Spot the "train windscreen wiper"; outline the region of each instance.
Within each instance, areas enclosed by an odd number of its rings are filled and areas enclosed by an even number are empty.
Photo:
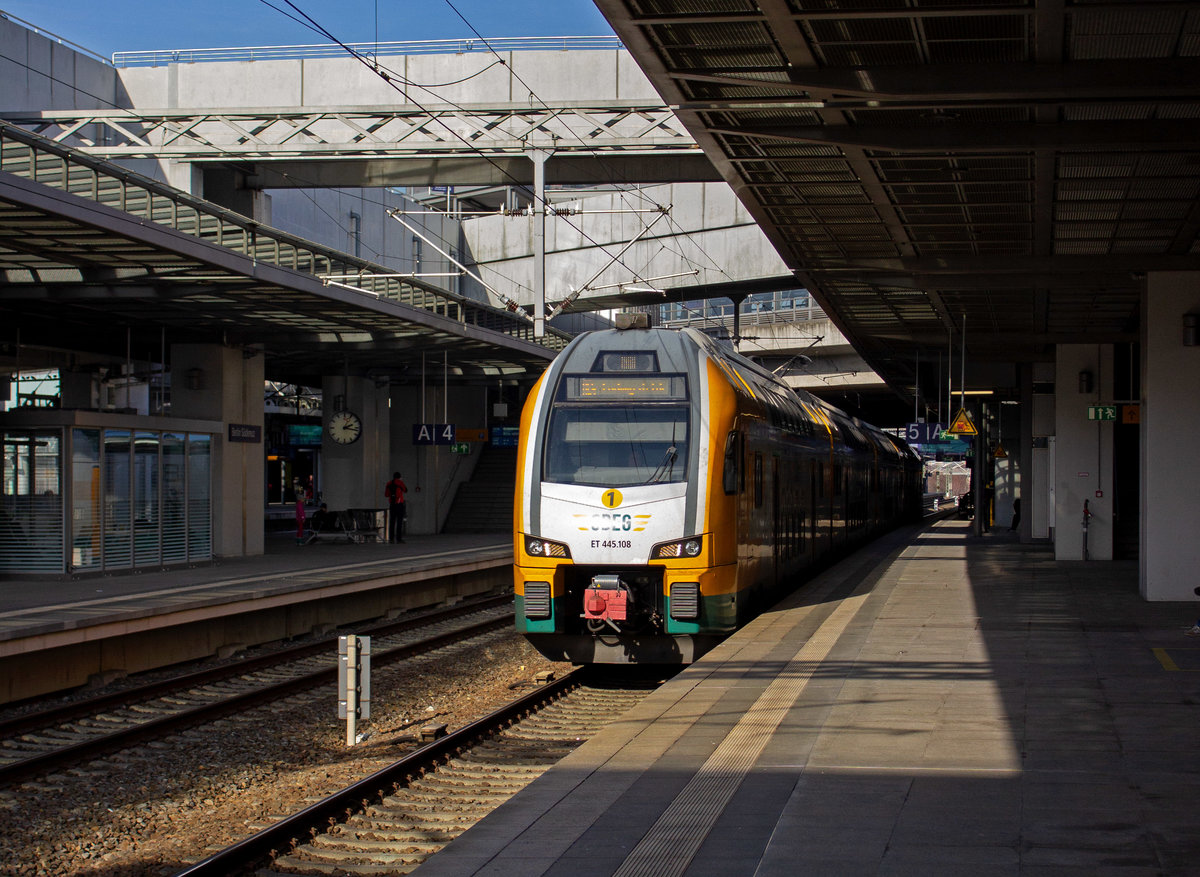
[[[656,482],[670,477],[673,472],[673,468],[674,462],[677,456],[677,450],[675,446],[671,444],[666,450],[664,458],[655,471],[644,483],[648,484]]]

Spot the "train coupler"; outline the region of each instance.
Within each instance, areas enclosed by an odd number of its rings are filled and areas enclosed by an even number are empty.
[[[580,616],[589,622],[589,627],[598,627],[601,621],[618,633],[622,631],[616,622],[627,620],[629,593],[627,586],[621,583],[618,575],[595,575],[583,594],[583,614]]]

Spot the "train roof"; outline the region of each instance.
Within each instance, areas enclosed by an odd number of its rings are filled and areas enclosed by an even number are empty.
[[[687,371],[687,363],[697,347],[732,376],[730,382],[736,392],[751,396],[775,425],[795,433],[833,441],[857,451],[874,453],[896,459],[916,457],[907,444],[872,425],[855,418],[804,390],[790,387],[778,376],[711,337],[693,328],[672,329],[660,328],[619,328],[586,332],[576,337],[560,356],[559,368],[564,371],[585,372],[593,370],[600,354],[654,350],[659,371]]]

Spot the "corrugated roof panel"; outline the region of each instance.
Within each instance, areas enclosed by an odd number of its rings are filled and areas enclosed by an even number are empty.
[[[1056,240],[1110,240],[1116,231],[1117,223],[1088,222],[1072,223],[1063,222],[1055,224],[1054,233]]]
[[[879,217],[874,207],[870,205],[824,205],[814,209],[814,213],[824,221],[831,223],[879,221]]]
[[[784,62],[772,47],[763,47],[757,52],[744,49],[731,49],[719,50],[708,47],[677,47],[662,50],[674,66],[688,68],[706,67],[711,70],[736,71],[748,70],[758,66],[777,66]]]
[[[1023,37],[1009,39],[1003,39],[944,42],[940,41],[929,41],[927,45],[928,59],[930,63],[940,64],[961,63],[980,63],[1029,60],[1030,50],[1028,40]]]
[[[1181,179],[1177,178],[1155,179],[1138,178],[1132,180],[1126,197],[1139,200],[1175,199],[1179,198],[1194,199],[1200,191],[1200,181],[1193,179]]]
[[[967,214],[965,205],[932,205],[928,206],[897,206],[896,211],[897,215],[907,224],[938,223],[953,223],[965,221]]]
[[[1104,221],[1115,221],[1119,219],[1122,211],[1121,205],[1116,201],[1098,205],[1074,206],[1070,204],[1058,204],[1055,208],[1055,220],[1059,222]]]
[[[1137,165],[1137,157],[1111,154],[1094,154],[1086,156],[1061,156],[1058,163],[1057,174],[1062,179],[1111,178],[1124,178],[1135,172]]]
[[[1141,35],[1115,36],[1078,37],[1072,41],[1072,60],[1109,60],[1143,58],[1143,59],[1168,58],[1173,56],[1176,39],[1174,35],[1139,34]]]
[[[1157,106],[1153,104],[1145,104],[1107,103],[1103,104],[1080,104],[1065,106],[1062,111],[1063,119],[1067,121],[1087,121],[1142,120],[1155,118]]]
[[[1156,201],[1126,202],[1121,208],[1120,214],[1122,218],[1130,220],[1148,219],[1172,221],[1176,223],[1186,219],[1192,208],[1193,202],[1189,200],[1154,200]]]
[[[809,203],[867,203],[869,199],[860,186],[852,184],[843,185],[827,184],[799,185],[794,189],[799,196]]]
[[[660,45],[667,50],[678,48],[699,48],[719,50],[740,48],[760,50],[772,44],[772,36],[764,22],[737,22],[707,23],[677,23],[654,25],[652,30]]]
[[[638,14],[649,16],[656,15],[705,14],[736,13],[753,13],[758,11],[757,4],[752,0],[631,0],[629,7]]]
[[[1030,204],[1013,204],[1011,205],[973,205],[968,208],[966,214],[971,222],[1020,223],[1031,222],[1033,210]]]
[[[839,67],[915,65],[924,61],[919,48],[915,43],[895,43],[878,45],[850,44],[813,45],[813,49],[825,65]]]
[[[916,38],[912,20],[890,17],[880,18],[815,19],[806,24],[815,39],[826,44],[842,42],[859,43],[910,42]]]
[[[1089,201],[1120,200],[1125,197],[1126,187],[1122,182],[1118,181],[1108,184],[1099,181],[1083,180],[1060,180],[1056,187],[1056,197],[1065,201],[1073,201],[1084,200]]]

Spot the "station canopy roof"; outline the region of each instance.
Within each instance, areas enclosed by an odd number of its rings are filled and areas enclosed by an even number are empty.
[[[266,355],[266,375],[273,380],[319,387],[322,375],[356,374],[392,381],[420,380],[422,364],[439,377],[445,372],[457,379],[536,376],[569,339],[554,329],[535,342],[532,323],[515,314],[399,276],[389,269],[286,234],[103,161],[91,158],[0,122],[0,323],[7,327],[0,339],[0,363],[25,368],[62,364],[161,361],[170,344],[183,342],[240,345],[247,355]]]
[[[968,374],[1013,374],[1012,363],[1053,360],[1055,344],[1137,341],[1142,283],[1148,270],[1200,270],[1200,4],[1141,0],[597,0],[598,5],[651,80],[766,232],[785,260],[876,371],[901,393],[912,393],[916,360],[929,363],[952,346],[957,357],[965,318]]]

